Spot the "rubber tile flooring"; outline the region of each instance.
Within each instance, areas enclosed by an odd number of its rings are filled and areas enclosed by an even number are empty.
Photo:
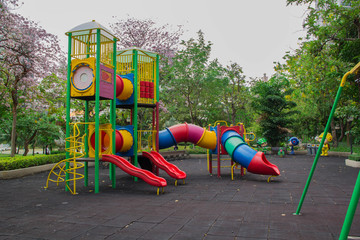
[[[282,157],[267,155],[268,160],[279,167],[282,175],[267,183],[267,176],[257,175],[249,173],[241,177],[238,170],[232,182],[229,168],[222,168],[221,178],[208,173],[206,159],[188,159],[171,161],[188,174],[185,185],[174,186],[174,180],[160,170],[160,175],[166,179],[168,184],[163,195],[156,195],[157,188],[149,185],[141,180],[134,182],[132,177],[117,169],[117,189],[112,189],[108,175],[109,170],[104,166],[100,166],[100,193],[94,194],[94,168],[89,168],[89,187],[84,187],[83,179],[77,182],[77,196],[64,191],[64,185],[50,184],[49,189],[44,189],[48,172],[11,180],[0,180],[0,240],[7,239],[133,239],[151,240],[170,239],[172,240],[197,239],[217,240],[222,239],[261,239],[338,239],[359,170],[344,165],[345,157],[332,157],[320,158],[307,194],[301,210],[301,215],[293,215],[296,210],[315,156],[299,155]],[[360,207],[358,207],[353,222],[349,239],[357,239],[356,236],[360,236]]]

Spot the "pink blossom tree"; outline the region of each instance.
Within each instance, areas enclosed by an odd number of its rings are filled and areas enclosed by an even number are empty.
[[[180,38],[183,34],[183,30],[181,25],[174,27],[167,24],[161,26],[157,26],[156,22],[150,19],[144,19],[129,18],[125,19],[116,19],[116,22],[109,25],[114,33],[119,39],[118,46],[122,48],[135,47],[141,48],[158,53],[167,59],[171,59],[175,54],[178,48],[180,42]]]
[[[59,46],[57,37],[47,32],[34,22],[22,16],[11,11],[13,7],[18,7],[18,0],[0,0],[0,65],[0,88],[2,92],[0,100],[8,102],[12,118],[11,147],[11,156],[14,156],[16,151],[16,136],[17,114],[20,107],[25,107],[22,103],[21,98],[25,99],[30,97],[30,93],[34,94],[36,87],[40,80],[53,72],[57,69],[62,54]]]

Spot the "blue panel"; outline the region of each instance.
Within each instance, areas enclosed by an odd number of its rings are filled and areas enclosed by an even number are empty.
[[[134,140],[134,126],[132,125],[128,125],[126,126],[115,126],[116,130],[126,130],[131,133],[131,134]],[[133,147],[135,143],[133,143],[132,147],[126,152],[120,152],[116,153],[116,155],[121,156],[134,156],[134,151]]]
[[[132,73],[124,75],[118,75],[122,78],[125,78],[131,81],[133,85],[133,92],[129,99],[123,101],[123,100],[116,99],[116,106],[127,105],[134,104],[134,93],[137,89],[136,85],[134,85],[134,74]]]

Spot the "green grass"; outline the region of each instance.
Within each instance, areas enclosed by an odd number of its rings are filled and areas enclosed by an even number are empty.
[[[346,142],[343,142],[339,143],[338,147],[334,148],[330,143],[330,147],[329,151],[340,152],[351,152],[351,149],[349,145],[348,146]],[[360,153],[360,145],[353,145],[352,148],[353,153],[356,152],[356,153]]]
[[[178,151],[180,151],[184,150],[188,152],[190,154],[206,154],[206,149],[202,148],[198,146],[197,146],[192,147],[192,145],[188,145],[187,144],[186,149],[184,144],[179,144],[178,147]],[[174,151],[174,147],[171,147],[166,149],[162,149],[159,151]]]

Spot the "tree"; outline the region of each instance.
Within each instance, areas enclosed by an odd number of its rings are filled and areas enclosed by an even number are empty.
[[[284,141],[286,135],[288,134],[291,121],[290,116],[297,112],[292,110],[296,105],[296,103],[285,98],[292,92],[289,89],[289,81],[285,77],[275,75],[267,82],[260,81],[256,82],[252,89],[254,97],[252,104],[252,106],[257,113],[261,115],[259,120],[261,129],[264,136],[272,146],[278,146],[279,142]]]
[[[309,114],[315,118],[319,119],[323,129],[324,127],[336,93],[335,89],[337,89],[342,75],[360,61],[360,0],[354,0],[339,1],[331,0],[320,0],[316,1],[306,0],[287,0],[288,4],[307,4],[309,12],[304,24],[307,30],[306,42],[301,45],[301,49],[296,52],[292,57],[286,56],[288,69],[290,74],[289,78],[294,80],[302,86],[308,86],[300,91],[309,99],[309,104],[317,105],[317,110]],[[343,93],[339,103],[340,112],[331,124],[335,147],[337,144],[337,132],[335,126],[340,124],[340,141],[344,135],[344,131],[350,132],[351,128],[346,130],[345,124],[348,128],[354,126],[348,123],[351,118],[352,112],[358,110],[347,111],[346,106],[350,104],[355,108],[359,108],[359,104],[351,104],[360,102],[360,81],[355,80],[360,78],[360,72],[354,77],[349,77]]]
[[[37,85],[39,79],[47,76],[56,68],[58,63],[60,50],[57,37],[48,33],[34,22],[25,18],[18,14],[13,13],[9,10],[11,5],[13,6],[17,4],[17,0],[8,1],[2,0],[0,6],[0,36],[2,36],[0,43],[0,77],[0,89],[5,91],[2,97],[9,100],[12,115],[11,152],[11,156],[15,155],[17,116],[20,99],[29,97],[27,95],[32,87]]]
[[[158,26],[153,20],[149,19],[144,19],[129,18],[125,19],[117,19],[117,22],[110,24],[110,26],[115,35],[119,38],[118,46],[123,48],[136,47],[141,48],[152,51],[158,53],[164,57],[170,59],[174,56],[183,33],[182,26],[178,24],[177,29],[173,30],[169,24]]]
[[[248,124],[251,121],[248,121],[249,117],[249,109],[248,109],[250,94],[249,89],[246,85],[245,76],[243,73],[242,67],[235,63],[230,63],[224,70],[225,78],[228,78],[229,83],[225,91],[224,98],[224,107],[229,116],[227,120],[234,124],[240,121],[240,122]]]
[[[178,121],[185,121],[200,125],[212,122],[218,118],[223,105],[221,102],[224,91],[224,87],[228,84],[223,75],[223,68],[216,59],[210,62],[211,42],[206,42],[203,33],[199,31],[197,40],[192,38],[187,41],[183,41],[180,45],[184,48],[177,52],[173,60],[173,64],[169,68],[168,74],[162,79],[161,86],[162,94],[166,109],[168,110],[170,115],[175,115]]]

